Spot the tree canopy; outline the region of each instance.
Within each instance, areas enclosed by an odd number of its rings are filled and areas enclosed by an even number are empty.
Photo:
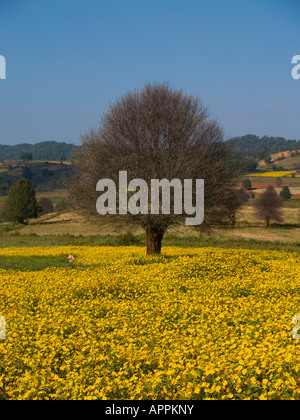
[[[96,191],[96,185],[100,179],[111,179],[118,185],[119,171],[127,171],[129,179],[142,179],[149,185],[153,179],[181,180],[190,179],[196,183],[196,179],[205,179],[205,191],[204,196],[205,210],[204,223],[196,228],[209,229],[222,222],[227,214],[228,204],[226,191],[230,190],[236,183],[236,171],[228,166],[231,156],[229,145],[223,141],[223,132],[217,122],[209,117],[208,110],[199,99],[185,94],[180,90],[172,90],[168,85],[148,85],[142,90],[129,93],[114,103],[103,117],[100,127],[82,136],[82,147],[78,150],[74,160],[75,176],[72,184],[69,189],[70,201],[76,210],[87,216],[99,217],[96,212],[96,202],[99,195]],[[145,228],[147,239],[147,250],[148,254],[160,252],[162,238],[167,228],[176,223],[180,223],[187,214],[174,214],[174,202],[170,214],[128,214],[122,218],[128,224],[137,224]],[[122,216],[113,215],[113,220],[120,220]]]
[[[38,216],[39,207],[36,198],[35,191],[28,180],[22,179],[12,186],[10,190],[6,199],[2,213],[2,217],[4,221],[11,222],[24,223],[27,219],[34,218]]]

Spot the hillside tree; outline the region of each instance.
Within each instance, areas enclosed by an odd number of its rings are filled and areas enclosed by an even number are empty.
[[[256,200],[254,204],[255,206],[255,212],[258,218],[265,220],[265,226],[267,229],[270,225],[270,221],[273,220],[280,222],[282,221],[282,207],[283,203],[281,199],[272,185],[269,185],[264,193],[261,194]]]
[[[33,154],[30,152],[22,152],[20,156],[20,159],[24,161],[28,161],[33,159]]]
[[[32,179],[33,175],[32,171],[27,165],[22,167],[22,178],[25,179],[29,180],[30,181]]]
[[[291,199],[292,195],[290,190],[288,186],[283,186],[282,191],[280,191],[280,196],[282,200],[287,200]]]
[[[29,181],[24,179],[21,179],[11,187],[8,193],[1,216],[4,221],[11,222],[25,223],[26,220],[33,218],[37,218],[40,208],[37,202],[35,191]]]
[[[226,200],[227,204],[228,218],[229,219],[231,228],[234,228],[236,223],[236,216],[239,209],[249,200],[249,196],[246,192],[244,188],[240,188],[240,189],[236,191],[232,190],[228,190],[226,193],[227,195]]]
[[[251,182],[248,178],[244,180],[242,184],[243,188],[245,188],[247,190],[251,190],[252,188],[252,184]]]

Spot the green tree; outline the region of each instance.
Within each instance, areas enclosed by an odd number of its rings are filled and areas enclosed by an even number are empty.
[[[20,160],[21,159],[25,161],[32,160],[33,158],[33,154],[30,152],[22,152],[20,156]]]
[[[28,180],[22,179],[12,186],[9,191],[7,199],[6,199],[2,213],[2,217],[4,221],[13,222],[24,223],[27,219],[34,218],[38,217],[38,213],[40,209],[37,202],[35,192],[31,184]]]
[[[282,200],[289,200],[292,196],[292,195],[288,186],[283,186],[281,193],[280,191],[280,196]]]
[[[29,180],[31,180],[33,176],[31,169],[27,166],[23,166],[22,171],[22,178]]]
[[[252,188],[252,184],[250,180],[249,179],[245,179],[242,184],[243,186],[243,188],[247,189],[245,190],[250,190]]]

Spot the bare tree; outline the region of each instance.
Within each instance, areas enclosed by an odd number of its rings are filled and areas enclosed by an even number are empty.
[[[282,184],[282,179],[279,177],[277,177],[275,183],[276,181],[276,186],[278,187],[282,187],[283,183]]]
[[[255,204],[255,209],[257,217],[261,218],[261,219],[265,220],[266,224],[265,228],[268,228],[272,219],[279,222],[283,221],[282,217],[282,213],[281,209],[283,204],[281,199],[272,185],[269,185],[266,190],[261,196],[256,199]]]
[[[49,198],[45,197],[41,197],[41,198],[38,202],[38,204],[40,207],[39,215],[44,215],[48,213],[53,212],[54,208],[52,201]]]
[[[216,121],[209,118],[207,108],[197,99],[184,93],[180,90],[173,90],[166,85],[147,85],[144,89],[127,94],[115,103],[103,117],[100,127],[82,136],[82,147],[78,150],[74,160],[75,175],[69,190],[69,197],[72,207],[86,216],[107,217],[113,220],[142,226],[145,230],[147,239],[147,254],[160,253],[163,236],[167,228],[171,225],[182,222],[186,214],[173,214],[174,206],[171,206],[171,214],[136,214],[99,216],[96,212],[96,201],[100,194],[96,192],[96,184],[101,179],[107,178],[112,180],[118,185],[119,171],[127,171],[129,179],[143,178],[149,186],[152,179],[166,180],[205,179],[205,213],[204,222],[195,228],[202,230],[209,230],[223,222],[227,215],[228,195],[223,193],[231,189],[237,182],[236,171],[228,164],[231,158],[231,152],[227,143],[223,142],[223,133]]]
[[[225,197],[227,205],[228,219],[229,219],[231,228],[234,228],[236,223],[236,215],[239,209],[249,200],[249,196],[246,192],[244,188],[240,188],[239,190],[235,191],[231,189],[228,189],[230,190],[223,192],[227,195]]]

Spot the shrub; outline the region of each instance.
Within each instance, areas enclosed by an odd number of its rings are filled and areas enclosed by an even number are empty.
[[[63,200],[60,200],[57,204],[55,208],[56,211],[60,212],[65,211],[69,209],[69,204],[67,200],[65,199],[61,199]]]
[[[46,197],[42,197],[39,201],[38,203],[41,208],[41,210],[39,213],[39,215],[43,215],[51,212],[55,209],[54,208],[52,201],[48,198]]]
[[[26,219],[35,218],[38,216],[39,207],[36,199],[35,192],[31,184],[28,180],[22,179],[12,186],[9,192],[3,208],[2,215],[3,220],[9,222],[13,222],[24,223]]]
[[[292,195],[288,186],[284,186],[282,189],[281,193],[280,191],[280,196],[282,200],[289,200],[292,196]]]

